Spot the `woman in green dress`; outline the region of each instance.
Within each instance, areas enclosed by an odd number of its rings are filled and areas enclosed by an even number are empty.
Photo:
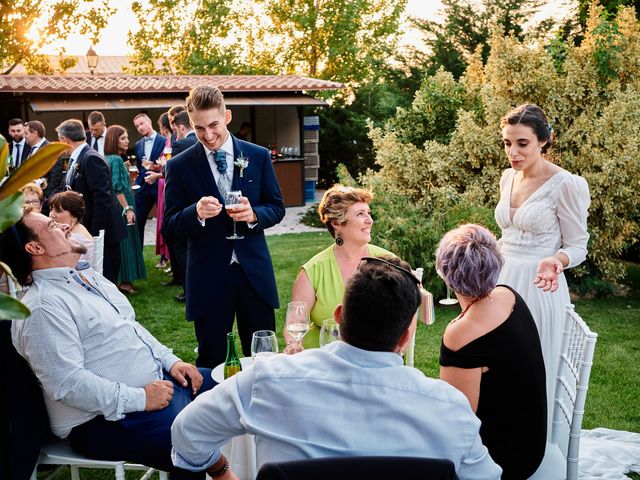
[[[332,318],[335,307],[342,302],[346,283],[356,270],[363,257],[396,256],[385,249],[370,244],[373,221],[369,204],[373,199],[373,193],[363,189],[335,185],[325,193],[318,208],[319,217],[334,239],[334,243],[313,257],[303,265],[297,277],[292,290],[292,301],[304,301],[309,309],[311,320],[310,328],[303,338],[302,345],[298,344],[284,328],[284,336],[287,344],[286,353],[295,353],[305,348],[319,348],[319,335],[323,320]]]
[[[122,219],[126,226],[127,236],[121,241],[120,246],[122,259],[120,271],[118,277],[118,288],[125,293],[137,293],[132,284],[135,279],[146,279],[146,272],[138,230],[135,225],[134,197],[130,187],[128,172],[122,157],[126,152],[129,144],[128,133],[122,126],[112,125],[107,130],[104,147],[105,159],[111,167],[113,191],[122,207]]]

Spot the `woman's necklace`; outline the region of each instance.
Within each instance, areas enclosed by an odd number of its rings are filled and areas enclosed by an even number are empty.
[[[454,321],[457,321],[463,318],[470,308],[472,306],[476,303],[485,298],[488,297],[488,294],[484,294],[471,300],[470,302],[463,310],[460,314]]]

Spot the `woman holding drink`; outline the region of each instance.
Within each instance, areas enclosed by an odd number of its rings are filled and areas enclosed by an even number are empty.
[[[126,154],[129,143],[127,131],[121,125],[113,125],[107,128],[104,147],[105,159],[109,164],[112,174],[113,191],[122,208],[122,217],[126,227],[127,235],[120,243],[121,257],[121,265],[118,277],[118,288],[125,293],[137,293],[132,284],[134,280],[146,278],[146,272],[138,230],[135,226],[136,220],[135,215],[134,196],[130,186],[129,176],[122,157]]]

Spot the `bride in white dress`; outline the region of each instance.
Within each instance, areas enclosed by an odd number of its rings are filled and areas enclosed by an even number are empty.
[[[581,264],[586,258],[589,235],[587,231],[587,212],[590,202],[588,185],[583,178],[568,172],[543,157],[552,144],[552,130],[543,111],[537,105],[525,104],[511,111],[501,121],[503,142],[511,167],[504,171],[500,183],[500,200],[495,211],[495,218],[502,231],[499,243],[505,262],[498,282],[514,288],[526,301],[538,328],[545,364],[547,381],[548,421],[550,425],[555,379],[562,339],[565,305],[570,303],[569,291],[563,271]]]

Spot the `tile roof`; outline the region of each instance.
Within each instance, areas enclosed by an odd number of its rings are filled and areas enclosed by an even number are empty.
[[[234,92],[287,92],[309,90],[337,90],[345,87],[340,83],[293,75],[209,75],[140,76],[132,75],[58,75],[48,76],[11,74],[13,75],[0,75],[0,92],[51,93],[156,93],[187,92],[194,87],[204,85],[216,85],[223,93]]]

